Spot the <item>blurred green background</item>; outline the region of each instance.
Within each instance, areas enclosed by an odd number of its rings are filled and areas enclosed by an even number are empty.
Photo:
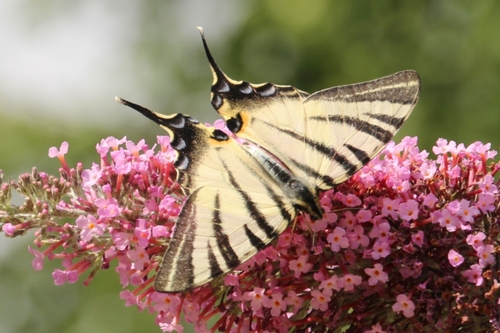
[[[212,52],[222,69],[231,77],[256,83],[268,81],[280,84],[290,84],[309,92],[336,85],[365,81],[406,69],[416,69],[422,77],[422,93],[415,111],[398,135],[397,140],[406,135],[418,136],[421,148],[429,150],[439,137],[469,144],[477,140],[491,142],[494,149],[499,148],[500,100],[500,2],[491,0],[476,1],[360,1],[317,0],[313,1],[256,0],[241,2],[219,1],[129,1],[3,0],[0,5],[0,166],[8,180],[36,166],[41,170],[55,172],[60,165],[47,157],[48,148],[67,140],[70,144],[69,163],[84,162],[87,167],[98,158],[94,145],[107,136],[126,137],[136,141],[144,137],[151,145],[162,131],[143,117],[114,102],[115,94],[166,114],[182,112],[210,122],[217,118],[209,102],[209,89],[212,80],[196,27],[203,26]],[[111,270],[99,274],[89,288],[80,283],[58,287],[52,283],[50,263],[41,273],[31,270],[31,258],[26,249],[32,238],[10,240],[0,235],[0,332],[159,332],[152,315],[124,306],[118,295],[120,288],[117,275]]]

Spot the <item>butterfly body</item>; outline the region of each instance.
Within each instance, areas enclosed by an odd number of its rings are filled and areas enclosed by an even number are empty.
[[[175,166],[178,172],[178,181],[187,195],[153,287],[159,292],[184,292],[206,283],[236,268],[274,240],[301,213],[308,213],[312,219],[320,219],[323,213],[318,197],[319,192],[330,189],[347,179],[378,154],[406,120],[417,102],[420,89],[420,79],[415,71],[405,71],[363,83],[329,88],[310,94],[290,86],[276,85],[271,83],[253,84],[228,78],[216,64],[203,37],[203,42],[213,75],[211,94],[211,104],[226,121],[227,127],[234,135],[229,135],[221,130],[205,126],[189,116],[178,114],[168,116],[157,113],[136,104],[121,99],[117,101],[133,108],[163,127],[172,138],[171,145],[177,152]]]

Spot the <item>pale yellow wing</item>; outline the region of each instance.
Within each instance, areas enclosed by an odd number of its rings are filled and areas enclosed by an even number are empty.
[[[244,147],[220,130],[207,127],[190,117],[180,114],[165,116],[124,100],[118,100],[122,103],[133,108],[162,126],[172,138],[172,146],[178,153],[175,165],[179,173],[179,181],[188,196],[181,210],[171,239],[156,277],[154,289],[161,292],[183,292],[204,284],[212,279],[232,270],[250,258],[279,235],[295,217],[296,211],[273,178],[249,153]]]
[[[226,76],[217,66],[203,38],[204,45],[214,78],[211,90],[211,101],[213,106],[226,120],[229,129],[239,136],[255,143],[270,152],[291,170],[293,174],[309,186],[322,190],[329,189],[345,180],[376,156],[399,129],[412,111],[418,99],[420,88],[420,80],[416,71],[405,71],[368,82],[329,88],[310,95],[291,86],[281,86],[270,83],[254,84],[243,81],[235,81]]]

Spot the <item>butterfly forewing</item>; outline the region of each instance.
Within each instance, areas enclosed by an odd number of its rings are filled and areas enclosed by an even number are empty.
[[[205,47],[214,78],[211,98],[213,106],[226,120],[230,129],[239,136],[255,143],[273,154],[308,186],[323,190],[329,189],[347,179],[373,158],[395,134],[409,115],[417,102],[420,89],[420,80],[416,71],[405,71],[367,82],[330,88],[310,95],[293,87],[276,85],[270,83],[258,84],[232,80],[223,73],[213,59],[204,40]]]
[[[313,94],[304,101],[303,107],[306,118],[305,137],[310,139],[315,145],[306,144],[304,148],[306,153],[305,160],[309,162],[308,166],[318,172],[314,182],[317,187],[324,190],[344,181],[375,157],[380,151],[393,137],[410,114],[417,102],[420,88],[420,81],[417,73],[413,71],[403,71],[383,78],[358,84],[335,87],[323,90]]]

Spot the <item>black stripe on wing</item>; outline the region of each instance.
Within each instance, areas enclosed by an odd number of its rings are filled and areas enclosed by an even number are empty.
[[[154,290],[161,292],[181,292],[187,290],[192,289],[194,284],[194,268],[192,255],[194,250],[194,244],[197,226],[196,215],[196,205],[192,204],[196,200],[197,192],[195,191],[187,200],[181,210],[171,239],[162,261],[154,283]]]
[[[357,165],[353,164],[344,156],[339,153],[334,147],[330,147],[323,144],[323,143],[312,140],[302,135],[291,130],[280,127],[275,125],[268,122],[261,122],[269,127],[270,127],[279,132],[283,133],[296,140],[304,143],[308,146],[313,150],[319,152],[328,158],[331,158],[340,165],[341,165],[345,172],[350,174],[354,173],[358,169]]]
[[[353,117],[341,115],[317,116],[311,117],[307,119],[318,121],[321,121],[326,123],[330,122],[334,122],[341,125],[345,124],[355,128],[356,130],[370,135],[383,143],[387,143],[394,136],[394,132],[401,127],[404,122],[405,118],[401,118],[393,117],[385,115],[380,115],[383,117],[375,117],[375,115],[370,114],[366,116],[368,116],[382,121],[395,127],[393,131],[385,129],[377,125],[371,123],[367,121],[359,119],[358,117]]]
[[[388,76],[365,82],[354,84],[333,87],[319,91],[311,95],[308,99],[319,99],[325,101],[340,101],[350,103],[381,101],[388,101],[392,103],[404,105],[411,105],[416,104],[420,90],[420,77],[414,70],[405,70]]]
[[[223,225],[220,215],[220,201],[219,194],[217,194],[214,199],[214,209],[212,218],[213,228],[213,234],[216,239],[217,246],[224,259],[226,266],[232,268],[237,267],[241,263],[237,255],[233,249],[230,243],[229,237],[224,231]],[[211,265],[212,272],[215,268]],[[221,271],[220,267],[215,271]],[[212,275],[213,278],[217,276]]]
[[[242,189],[240,185],[236,180],[231,170],[224,164],[228,177],[229,181],[233,187],[237,190],[240,195],[245,203],[245,207],[250,217],[256,222],[258,226],[266,235],[267,239],[275,239],[278,235],[277,231],[267,222],[266,218],[258,208],[256,204],[248,194]],[[265,241],[261,243],[270,243]]]

